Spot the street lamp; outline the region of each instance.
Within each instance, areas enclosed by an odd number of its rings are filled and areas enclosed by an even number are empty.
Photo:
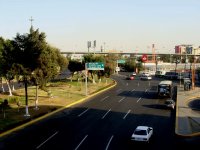
[[[27,91],[28,87],[27,85],[28,83],[26,74],[24,78],[25,88],[25,101],[26,109],[25,107],[26,114],[23,116],[27,117],[31,117],[30,116],[28,109],[28,93]]]
[[[195,88],[195,82],[196,68],[196,61],[198,57],[195,55],[194,56],[194,61],[192,67],[192,90],[196,89]]]

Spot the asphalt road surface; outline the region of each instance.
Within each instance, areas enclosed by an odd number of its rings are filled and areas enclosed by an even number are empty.
[[[194,142],[188,142],[175,136],[175,111],[165,108],[164,103],[164,99],[158,99],[156,95],[157,86],[160,80],[154,78],[150,81],[142,81],[137,78],[134,80],[126,80],[124,75],[112,76],[119,83],[116,87],[97,96],[83,103],[67,109],[41,121],[0,139],[0,149],[10,150],[17,149],[21,150],[25,149],[34,150],[36,149],[47,150],[55,149],[60,150],[122,150],[141,149],[157,150],[172,149],[180,149],[180,145],[191,148],[197,144]],[[144,125],[153,127],[154,133],[152,138],[149,144],[133,142],[130,138],[134,130],[139,125]]]

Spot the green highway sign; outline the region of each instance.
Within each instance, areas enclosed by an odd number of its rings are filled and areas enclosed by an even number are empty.
[[[117,63],[120,64],[124,64],[125,62],[125,60],[124,60],[120,59],[122,60],[117,60]]]
[[[89,70],[104,70],[104,63],[100,62],[93,62],[91,63],[86,63],[86,69]]]

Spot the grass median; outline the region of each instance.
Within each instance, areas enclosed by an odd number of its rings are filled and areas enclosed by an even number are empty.
[[[71,81],[67,79],[63,79],[65,80],[59,80],[52,82],[50,82],[47,86],[47,91],[42,90],[38,88],[38,108],[40,109],[35,109],[36,90],[36,86],[29,86],[28,89],[28,99],[29,111],[30,117],[25,117],[25,90],[23,87],[16,89],[18,90],[13,91],[13,96],[8,96],[8,93],[1,93],[0,96],[0,102],[2,105],[6,98],[7,101],[8,99],[8,105],[4,108],[1,104],[0,111],[0,133],[13,128],[36,118],[51,112],[63,107],[79,100],[86,97],[85,94],[85,82],[74,80]],[[97,92],[102,90],[114,84],[113,80],[108,78],[104,78],[101,82],[96,83],[88,82],[88,95],[90,95]]]

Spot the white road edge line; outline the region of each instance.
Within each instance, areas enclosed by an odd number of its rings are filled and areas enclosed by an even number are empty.
[[[141,96],[137,101],[137,103],[141,100]]]
[[[75,149],[76,150],[78,149],[88,136],[89,135],[86,135],[79,144]]]
[[[124,97],[122,98],[117,102],[120,102],[126,98]]]
[[[80,117],[81,116],[89,110],[89,108],[88,108],[80,114],[77,116]]]
[[[104,119],[107,114],[112,110],[110,109],[104,114],[105,115],[101,118]]]
[[[114,136],[112,135],[107,145],[105,150],[108,150],[110,144]]]
[[[107,96],[101,99],[101,102],[108,98],[110,96]]]
[[[58,132],[59,131],[56,132],[52,135],[46,140],[40,144],[40,145],[35,148],[38,149],[42,146],[48,141],[55,136]]]
[[[130,91],[132,92],[136,90],[134,89],[132,90]]]
[[[128,110],[128,111],[124,117],[123,118],[124,120],[127,116],[131,111],[132,110],[130,110]]]

